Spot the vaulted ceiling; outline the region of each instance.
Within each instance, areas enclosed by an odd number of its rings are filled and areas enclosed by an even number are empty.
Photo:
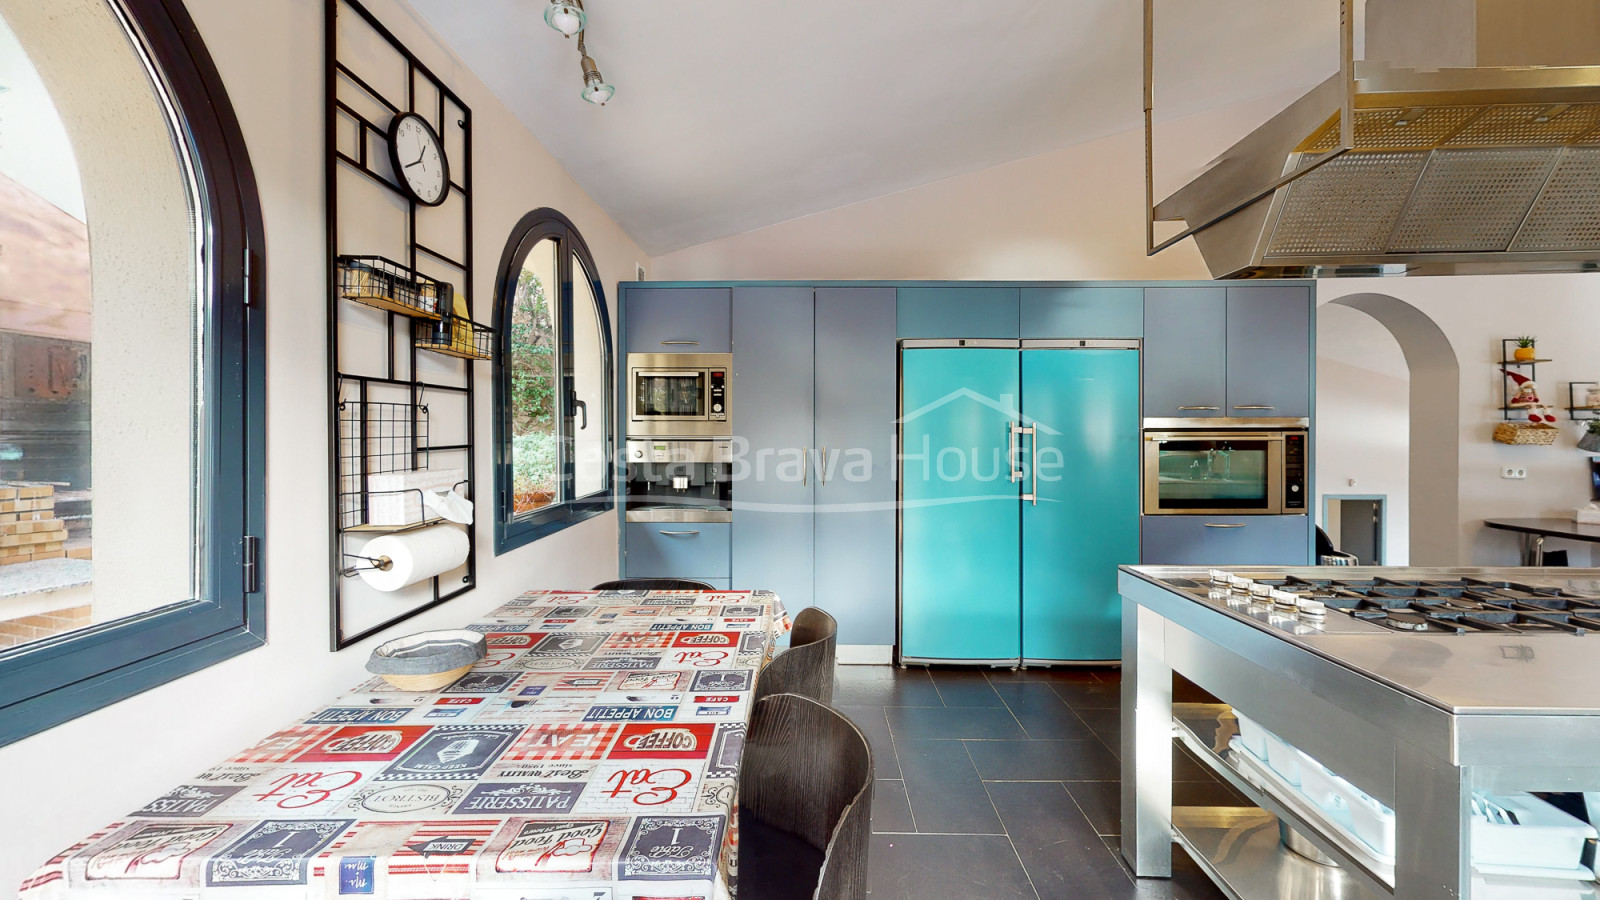
[[[542,22],[546,0],[410,0],[411,4],[517,115],[602,207],[652,256],[1141,126],[1141,4],[1136,0],[699,0],[589,0],[588,51],[618,93],[604,109],[582,101],[576,39],[565,39]],[[1314,83],[1334,70],[1336,0],[1161,0],[1157,7],[1158,115],[1170,118]]]

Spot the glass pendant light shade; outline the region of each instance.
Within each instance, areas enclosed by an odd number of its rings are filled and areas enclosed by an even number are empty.
[[[602,81],[597,81],[593,83],[586,83],[582,93],[583,100],[602,106],[613,96],[615,90],[613,86]]]
[[[550,27],[569,37],[582,31],[586,24],[586,15],[580,2],[572,2],[572,0],[551,0],[543,18]]]

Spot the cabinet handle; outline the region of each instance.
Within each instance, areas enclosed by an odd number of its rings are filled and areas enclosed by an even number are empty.
[[[819,486],[825,486],[828,475],[828,451],[825,446],[821,448],[822,467],[819,476]]]
[[[660,345],[698,345],[699,341],[679,340],[660,341]]]
[[[1186,411],[1199,410],[1220,411],[1221,407],[1215,406],[1179,406],[1177,409]]]
[[[1275,406],[1263,405],[1237,405],[1233,407],[1236,410],[1274,410]]]
[[[686,536],[693,535],[697,535],[701,532],[697,530],[671,531],[662,530],[662,531],[657,532],[662,535],[682,535]]]
[[[802,486],[808,486],[808,481],[809,471],[811,467],[811,457],[809,453],[809,447],[802,447],[803,466],[802,473]]]
[[[1226,529],[1241,528],[1245,527],[1245,523],[1203,523],[1206,528],[1224,528]]]

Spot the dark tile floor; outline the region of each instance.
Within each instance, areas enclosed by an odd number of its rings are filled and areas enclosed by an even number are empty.
[[[1181,851],[1174,851],[1175,878],[1134,880],[1118,855],[1120,671],[1115,668],[1002,670],[841,666],[833,703],[863,729],[872,744],[876,767],[870,871],[873,900],[929,900],[933,898],[1034,898],[1045,900],[1116,898],[1207,900],[1223,897]],[[1185,805],[1235,805],[1244,801],[1179,747],[1174,762],[1175,800]]]

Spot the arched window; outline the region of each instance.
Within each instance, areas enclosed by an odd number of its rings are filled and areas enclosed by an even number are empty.
[[[264,505],[264,346],[260,209],[244,141],[222,83],[182,4],[160,0],[56,0],[0,5],[0,242],[7,258],[0,275],[0,742],[7,743],[262,644],[264,611],[258,572]]]
[[[610,326],[603,289],[591,254],[570,220],[554,210],[542,209],[527,214],[514,228],[502,256],[497,283],[497,321],[501,345],[496,356],[496,554],[504,552],[611,508],[612,477],[611,352]]]

